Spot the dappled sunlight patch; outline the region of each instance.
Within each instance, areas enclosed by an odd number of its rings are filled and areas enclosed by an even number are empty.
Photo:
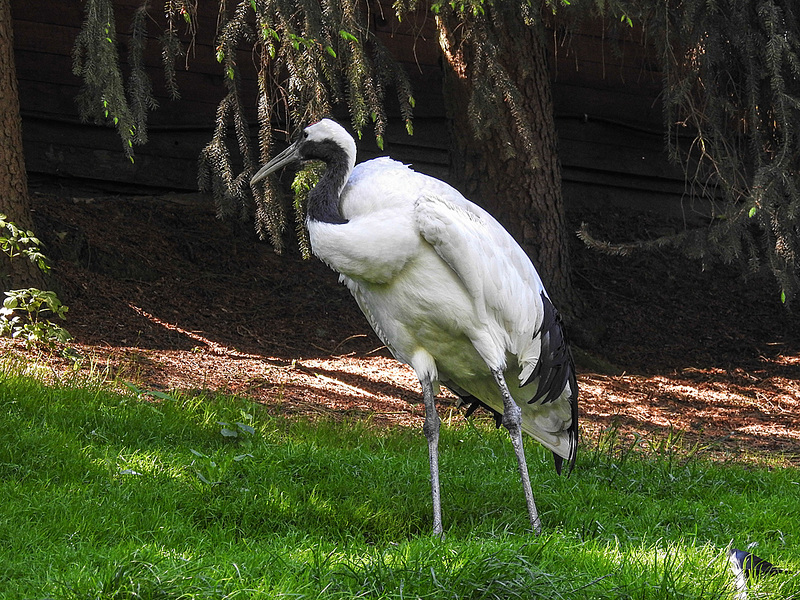
[[[774,363],[780,365],[791,366],[800,366],[800,355],[788,355],[780,354],[773,358],[769,360]]]
[[[704,371],[693,369],[685,373],[668,376],[621,375],[617,376],[586,374],[581,377],[583,425],[594,432],[610,426],[644,435],[675,430],[682,432],[694,442],[711,450],[737,453],[745,449],[784,453],[787,461],[796,463],[800,458],[800,396],[797,392],[797,382],[781,377],[756,377],[740,372],[729,373],[716,369]]]
[[[83,358],[77,361],[52,354],[33,362],[38,375],[61,380],[92,375],[107,380],[134,381],[142,390],[178,390],[194,394],[219,393],[253,398],[277,414],[329,419],[359,419],[376,426],[402,426],[420,429],[425,416],[418,381],[410,368],[382,354],[284,358],[240,351],[230,347],[200,345],[188,350],[158,350],[125,346],[116,347],[73,344],[74,352]],[[604,375],[591,372],[580,374],[580,420],[585,433],[593,437],[612,425],[625,433],[641,435],[668,435],[673,431],[683,432],[687,440],[727,459],[751,451],[783,454],[782,460],[798,464],[800,450],[800,381],[778,372],[690,368],[671,375]],[[462,422],[461,412],[455,409],[454,397],[443,390],[438,402],[441,417],[451,426]],[[20,348],[8,342],[2,342],[12,350]]]

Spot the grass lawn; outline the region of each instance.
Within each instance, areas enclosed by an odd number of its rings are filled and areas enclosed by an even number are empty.
[[[116,382],[62,380],[46,384],[28,368],[7,361],[0,364],[0,593],[3,599],[366,598],[505,598],[735,598],[725,550],[730,543],[741,549],[756,542],[755,553],[794,572],[751,582],[750,598],[800,598],[800,470],[759,463],[715,463],[698,457],[673,438],[620,443],[611,432],[583,442],[575,472],[570,477],[556,476],[550,455],[531,439],[526,441],[532,483],[543,524],[543,536],[531,536],[514,456],[506,433],[484,422],[443,424],[440,447],[445,539],[432,538],[427,449],[421,430],[377,429],[363,422],[290,419],[269,414],[262,406],[239,398],[138,393]]]

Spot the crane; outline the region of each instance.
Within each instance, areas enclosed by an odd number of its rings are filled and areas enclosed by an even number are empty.
[[[468,405],[467,416],[478,407],[488,408],[508,431],[517,460],[531,526],[537,535],[542,528],[533,495],[523,447],[523,431],[552,451],[559,474],[564,460],[574,467],[578,435],[578,389],[572,357],[559,314],[551,302],[533,264],[511,235],[490,215],[447,184],[384,156],[356,165],[356,146],[353,137],[336,121],[324,119],[305,128],[296,141],[261,168],[251,179],[251,186],[285,166],[312,160],[324,161],[326,170],[308,196],[306,221],[312,253],[338,273],[380,339],[396,359],[412,367],[420,381],[425,409],[424,432],[428,444],[433,510],[433,533],[443,534],[438,457],[440,419],[434,402],[442,384]]]

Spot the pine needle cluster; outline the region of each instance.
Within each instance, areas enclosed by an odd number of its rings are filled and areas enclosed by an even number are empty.
[[[224,153],[219,151],[225,143],[223,123],[233,121],[244,166],[242,175],[245,184],[254,173],[255,163],[246,155],[246,138],[240,129],[244,124],[238,93],[238,69],[235,50],[246,45],[253,48],[258,62],[258,131],[259,163],[266,162],[272,153],[275,123],[291,123],[299,127],[334,113],[338,107],[346,105],[353,129],[359,136],[371,124],[376,141],[382,148],[387,122],[385,93],[388,86],[395,88],[402,117],[410,132],[413,101],[410,83],[406,74],[370,29],[363,3],[353,0],[242,0],[228,18],[222,16],[218,42],[218,59],[225,70],[228,96],[221,106],[228,102],[232,110],[219,112],[217,122],[218,128],[201,158],[201,174],[209,174],[223,210],[246,210],[249,194],[239,181],[213,183],[216,173],[226,173],[229,164]],[[269,182],[252,191],[256,200],[256,226],[260,235],[269,237],[277,251],[282,247],[282,233],[286,219],[278,193]],[[301,208],[301,201],[295,200],[295,208]],[[301,236],[302,250],[307,250]]]
[[[795,0],[668,0],[629,0],[600,2],[596,6],[644,25],[658,58],[664,79],[663,103],[667,146],[673,160],[682,165],[693,196],[714,202],[715,216],[709,227],[627,246],[613,245],[593,240],[584,227],[580,236],[593,247],[617,252],[668,245],[703,261],[712,260],[737,261],[753,272],[769,267],[778,285],[782,302],[786,302],[800,291],[800,118],[800,9]]]
[[[530,78],[533,66],[521,61],[509,66],[499,55],[523,56],[529,54],[519,46],[530,42],[526,31],[542,23],[528,2],[493,2],[486,0],[465,0],[446,2],[421,3],[416,0],[395,0],[394,9],[401,15],[419,9],[421,4],[428,5],[435,14],[440,43],[450,65],[461,71],[457,75],[470,81],[470,92],[467,107],[472,132],[476,140],[492,138],[499,141],[508,158],[513,157],[520,144],[531,158],[533,168],[537,167],[533,145],[534,131],[537,125],[523,107],[525,103],[525,93],[520,86]],[[514,129],[508,129],[508,122],[513,123]]]
[[[367,7],[357,0],[220,0],[215,54],[224,75],[224,95],[218,106],[214,134],[199,156],[198,178],[201,189],[213,192],[219,218],[255,219],[257,232],[281,251],[287,213],[277,190],[268,182],[252,190],[248,184],[258,165],[268,159],[273,149],[274,127],[280,123],[300,127],[347,107],[353,129],[360,135],[371,125],[378,145],[382,147],[387,123],[386,88],[393,87],[409,133],[414,102],[408,77],[370,29]],[[135,145],[147,142],[147,116],[157,105],[143,59],[149,24],[157,22],[148,0],[143,0],[132,21],[128,60],[130,75],[125,84],[118,55],[113,0],[87,0],[84,24],[73,53],[73,70],[84,82],[78,101],[83,118],[115,125],[120,134],[126,155],[133,161]],[[183,38],[194,45],[198,0],[167,0],[163,5],[165,27],[160,39],[167,90],[174,99],[180,95],[176,81],[176,59],[185,53]],[[243,98],[241,69],[238,61],[245,52],[254,55],[258,71],[258,98]],[[257,106],[257,151],[253,147],[254,136],[246,115],[248,106]]]
[[[86,17],[73,49],[73,73],[83,79],[83,86],[76,99],[82,118],[97,123],[112,123],[116,128],[123,142],[123,149],[128,158],[133,159],[133,146],[136,135],[134,109],[129,105],[125,92],[122,74],[120,70],[116,38],[116,25],[112,0],[86,0]],[[150,100],[141,97],[141,105],[148,105]]]
[[[133,162],[135,145],[145,144],[148,140],[147,133],[148,114],[159,106],[153,94],[152,82],[145,66],[144,54],[148,39],[147,25],[152,19],[149,0],[144,0],[135,11],[131,25],[127,60],[130,71],[126,86],[120,64],[113,0],[86,0],[85,19],[73,49],[73,73],[82,79],[83,85],[76,99],[81,117],[99,124],[110,124],[116,128],[122,141],[124,154]],[[161,39],[167,88],[173,98],[179,97],[175,81],[175,58],[184,52],[176,34],[175,21],[177,15],[191,26],[196,7],[187,0],[169,0],[164,4],[168,27]]]

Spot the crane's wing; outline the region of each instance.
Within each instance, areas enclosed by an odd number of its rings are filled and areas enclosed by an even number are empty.
[[[520,368],[520,386],[536,383],[536,392],[529,402],[552,402],[562,395],[568,382],[574,387],[574,367],[559,315],[547,296],[538,274],[527,256],[506,230],[490,215],[458,194],[426,193],[418,198],[415,205],[416,222],[422,236],[459,277],[472,298],[478,319],[495,324],[495,337],[504,340],[504,351],[516,355]]]

